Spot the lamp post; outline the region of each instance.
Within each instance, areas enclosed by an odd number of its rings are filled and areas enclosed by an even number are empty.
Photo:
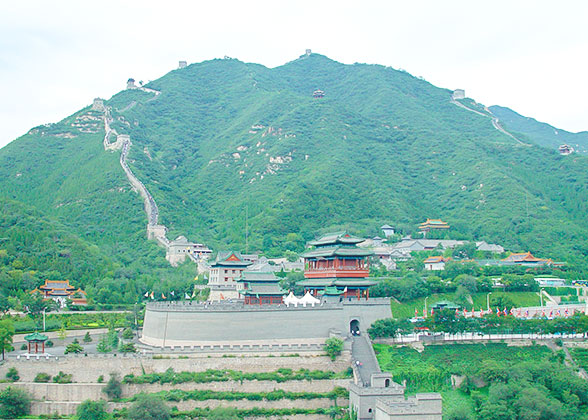
[[[425,304],[425,318],[428,315],[427,300],[429,296],[425,297],[424,306]]]
[[[541,288],[540,291],[540,306],[543,307],[543,298],[544,288]]]
[[[489,292],[487,295],[487,311],[490,311],[489,298],[489,297],[492,293],[493,292]]]

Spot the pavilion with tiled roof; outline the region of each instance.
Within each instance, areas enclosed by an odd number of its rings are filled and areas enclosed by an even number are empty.
[[[325,292],[326,287],[335,288],[342,293],[344,298],[353,297],[359,299],[363,296],[367,299],[369,295],[368,288],[377,282],[367,279],[369,272],[369,257],[373,255],[372,251],[356,246],[365,240],[345,232],[338,232],[325,235],[316,240],[308,242],[308,245],[314,247],[302,255],[305,261],[305,280],[297,283],[315,296]]]
[[[48,339],[48,336],[36,332],[25,336],[24,339],[27,341],[28,353],[31,354],[45,353],[45,343]]]
[[[506,263],[512,263],[520,265],[549,265],[554,262],[550,259],[543,259],[535,257],[529,252],[524,253],[513,253],[506,257],[502,261]]]
[[[423,232],[427,232],[431,230],[443,230],[448,229],[450,228],[449,224],[446,223],[439,219],[431,219],[427,218],[427,220],[419,225],[419,229]]]
[[[237,289],[239,293],[240,297],[244,299],[244,304],[249,305],[278,304],[282,303],[283,297],[288,292],[281,288],[279,284],[280,279],[272,272],[265,272],[243,271],[239,279],[236,280],[237,284]]]

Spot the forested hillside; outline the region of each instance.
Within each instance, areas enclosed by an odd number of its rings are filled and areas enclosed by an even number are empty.
[[[246,213],[249,227],[249,252],[259,250],[274,256],[288,249],[300,252],[305,241],[326,230],[348,228],[359,235],[375,235],[384,222],[410,234],[424,218],[441,218],[451,224],[451,238],[473,238],[500,243],[513,250],[530,250],[540,256],[575,260],[588,255],[588,176],[585,156],[564,157],[545,147],[522,145],[496,130],[488,119],[451,104],[451,93],[401,71],[377,65],[344,65],[314,53],[274,69],[230,59],[206,61],[173,71],[147,85],[162,93],[158,96],[134,89],[122,91],[104,103],[111,108],[115,129],[132,137],[129,165],[155,198],[160,209],[160,221],[171,229],[169,237],[183,235],[218,249],[235,248],[245,250]],[[163,250],[146,241],[146,219],[140,198],[130,187],[119,164],[119,152],[105,152],[103,147],[104,127],[99,113],[86,108],[58,123],[35,128],[0,151],[0,196],[24,202],[62,223],[117,264],[147,266],[165,264]],[[325,98],[313,99],[314,89],[325,90]]]
[[[503,125],[514,132],[519,133],[537,144],[547,147],[556,149],[563,144],[567,144],[571,146],[578,152],[584,154],[588,152],[588,131],[573,133],[564,130],[558,129],[546,123],[540,122],[532,118],[525,117],[508,108],[497,106],[491,106],[490,109],[494,115],[499,118]]]

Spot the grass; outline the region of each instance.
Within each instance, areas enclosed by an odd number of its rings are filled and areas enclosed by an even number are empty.
[[[401,383],[403,379],[407,381],[407,389],[411,392],[427,392],[438,391],[451,388],[451,375],[477,376],[488,360],[499,361],[504,366],[510,366],[518,362],[531,360],[538,361],[547,359],[552,353],[548,347],[538,345],[523,347],[508,346],[504,343],[484,344],[429,345],[420,353],[411,347],[376,344],[374,346],[380,366],[383,371],[392,373],[395,381]]]
[[[540,306],[540,298],[536,292],[507,292],[493,291],[490,300],[502,297],[510,299],[516,307]],[[402,318],[413,317],[416,309],[421,317],[424,306],[425,297],[400,303],[393,301],[391,303],[392,316],[395,318]],[[455,302],[456,298],[455,293],[446,293],[444,294],[434,294],[429,296],[427,300],[427,308],[439,301],[444,300]],[[473,301],[473,305],[476,310],[482,309],[486,310],[487,303],[486,298],[488,293],[476,293],[471,296]],[[472,305],[468,304],[467,309],[470,310]]]
[[[536,361],[547,360],[552,353],[546,346],[510,347],[503,343],[493,343],[491,344],[471,344],[433,345],[425,346],[424,351],[420,352],[410,347],[375,344],[374,346],[380,366],[383,371],[392,373],[394,380],[399,383],[406,379],[407,394],[414,394],[420,392],[440,392],[443,399],[443,413],[444,417],[454,412],[474,414],[473,402],[470,396],[458,389],[452,389],[451,382],[451,375],[470,376],[477,376],[482,369],[489,363],[497,363],[503,366],[508,367],[520,362],[532,360]],[[477,389],[482,393],[487,393],[487,387]]]
[[[569,350],[571,355],[574,360],[580,367],[584,369],[588,369],[588,349],[586,348],[581,348],[577,347],[575,348],[570,348]]]

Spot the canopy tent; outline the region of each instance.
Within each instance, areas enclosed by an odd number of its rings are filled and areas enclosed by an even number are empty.
[[[299,303],[306,307],[307,304],[311,304],[313,306],[320,303],[320,300],[311,295],[309,291],[307,291],[305,295],[301,298],[299,299]]]

